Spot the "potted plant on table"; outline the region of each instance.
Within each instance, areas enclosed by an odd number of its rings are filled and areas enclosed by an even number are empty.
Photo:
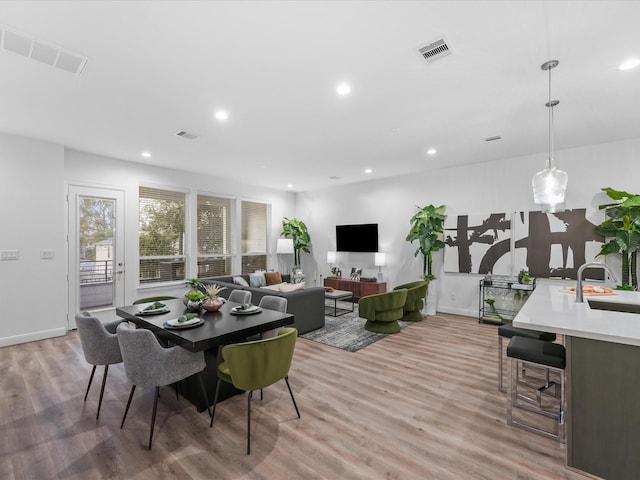
[[[432,205],[428,205],[422,208],[418,207],[419,211],[410,218],[411,228],[405,240],[411,243],[418,241],[418,247],[413,256],[423,255],[422,279],[427,282],[427,295],[429,295],[429,283],[436,278],[433,273],[433,253],[443,249],[445,245],[443,238],[444,231],[445,209],[445,204],[438,207]],[[435,309],[431,310],[435,313]]]

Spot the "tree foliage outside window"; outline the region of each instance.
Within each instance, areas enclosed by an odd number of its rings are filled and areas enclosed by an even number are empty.
[[[114,218],[114,208],[115,202],[110,199],[83,197],[79,205],[80,213],[79,217],[80,241],[80,260],[96,261],[96,244],[101,241],[113,238]]]
[[[179,280],[185,278],[184,251],[185,216],[185,193],[170,191],[140,186],[139,192],[139,246],[140,268],[140,282],[146,282]]]
[[[230,253],[231,233],[231,199],[202,195],[197,196],[197,237],[198,259],[198,278],[231,274],[231,257]]]

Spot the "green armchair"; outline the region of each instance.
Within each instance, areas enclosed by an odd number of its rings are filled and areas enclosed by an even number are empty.
[[[377,333],[396,333],[400,331],[400,327],[398,321],[403,317],[403,307],[406,301],[407,293],[407,289],[400,289],[384,293],[362,297],[359,301],[359,316],[366,319],[365,329]]]
[[[403,314],[402,321],[421,321],[423,318],[421,311],[424,305],[424,299],[427,293],[427,282],[421,280],[397,286],[393,290],[407,289],[407,294],[406,301],[403,307]]]

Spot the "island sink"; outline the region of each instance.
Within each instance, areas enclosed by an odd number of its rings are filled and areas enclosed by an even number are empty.
[[[588,302],[590,309],[600,310],[620,312],[640,314],[640,304],[624,303],[596,300],[589,299]]]

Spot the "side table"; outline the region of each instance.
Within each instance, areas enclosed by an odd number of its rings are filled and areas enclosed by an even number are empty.
[[[325,299],[333,300],[333,314],[331,313],[331,306],[328,313],[325,309],[326,314],[335,317],[354,311],[354,297],[353,292],[350,291],[335,290],[331,291],[325,291]],[[338,300],[346,301],[351,300],[351,309],[340,308],[336,305]]]

